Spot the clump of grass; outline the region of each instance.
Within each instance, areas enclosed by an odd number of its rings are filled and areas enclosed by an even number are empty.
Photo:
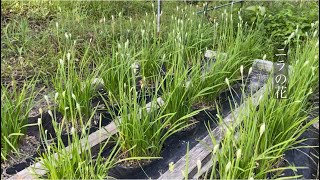
[[[63,58],[59,60],[58,68],[55,76],[52,81],[54,87],[56,91],[54,99],[57,104],[58,110],[64,117],[67,122],[76,121],[83,122],[78,120],[81,118],[89,118],[92,112],[91,99],[95,95],[96,87],[100,85],[99,83],[94,83],[94,79],[100,71],[98,66],[94,71],[89,68],[90,64],[86,53],[84,55],[80,60],[75,57],[74,50],[70,52],[65,53]],[[80,115],[77,109],[81,109],[82,114]],[[90,47],[87,47],[86,51],[87,53]]]
[[[90,123],[84,125],[81,132],[79,134],[72,125],[71,129],[67,128],[68,140],[68,147],[65,146],[62,139],[62,133],[64,129],[64,124],[58,124],[55,119],[53,114],[49,109],[49,113],[51,116],[53,125],[57,135],[57,143],[49,143],[46,130],[43,129],[41,122],[41,117],[38,121],[42,141],[45,148],[45,152],[38,158],[38,160],[44,168],[46,172],[45,176],[37,174],[35,171],[33,173],[40,178],[44,177],[50,179],[101,179],[108,178],[108,172],[116,163],[114,159],[115,156],[118,152],[118,144],[120,143],[115,143],[114,147],[107,158],[102,157],[102,153],[108,145],[110,145],[110,140],[111,136],[101,145],[99,150],[96,154],[92,152],[88,140],[89,134],[85,129],[90,127]],[[89,122],[91,121],[94,114],[94,111],[89,118]],[[81,114],[81,110],[78,108],[79,114]]]
[[[18,86],[16,81],[12,80],[12,87],[4,86],[6,85],[1,85],[1,146],[1,159],[6,160],[7,155],[12,151],[18,153],[17,148],[19,144],[21,138],[26,131],[28,121],[28,117],[29,113],[33,107],[35,102],[35,97],[37,96],[37,92],[35,90],[36,84],[36,80],[34,79],[29,82],[24,83],[22,87]]]
[[[208,103],[216,99],[219,94],[224,90],[228,88],[227,84],[223,82],[228,77],[230,84],[234,84],[235,81],[241,79],[237,72],[241,65],[246,69],[253,62],[254,58],[260,57],[262,53],[263,55],[265,44],[260,37],[264,35],[260,31],[261,26],[258,24],[255,26],[250,26],[246,23],[242,21],[241,15],[241,11],[238,11],[238,18],[236,19],[232,18],[232,13],[228,14],[225,10],[220,17],[214,20],[213,25],[213,31],[215,32],[212,37],[212,49],[216,51],[215,62],[205,62],[204,64],[205,74],[203,80],[202,89],[214,85],[218,87],[212,89],[200,100]],[[237,28],[234,29],[235,23]],[[229,11],[233,11],[232,7]]]
[[[109,107],[111,113],[117,125],[119,134],[118,138],[120,142],[120,146],[121,152],[126,153],[128,158],[142,158],[146,159],[159,158],[164,141],[177,130],[179,129],[181,124],[180,121],[170,124],[170,121],[174,115],[174,113],[166,113],[165,110],[168,103],[156,97],[159,89],[159,81],[155,80],[157,89],[155,91],[152,95],[151,103],[150,101],[147,105],[145,96],[142,97],[142,104],[138,103],[138,95],[134,80],[128,80],[126,84],[122,85],[120,84],[119,90],[120,98],[118,102],[110,92],[109,97],[112,97],[114,103],[120,106],[119,111],[120,116],[118,117],[116,113],[112,113],[112,111]],[[144,89],[141,94],[146,95]],[[169,124],[171,128],[168,128]]]
[[[240,113],[235,120],[238,128],[234,125],[230,126],[227,131],[226,135],[220,146],[222,150],[213,152],[213,158],[214,164],[212,169],[210,178],[235,179],[245,179],[249,178],[260,179],[280,177],[281,173],[284,169],[291,169],[295,171],[298,167],[291,166],[287,167],[278,167],[277,165],[282,159],[285,151],[294,148],[300,148],[294,146],[304,140],[297,140],[300,135],[310,126],[315,122],[319,120],[319,116],[310,121],[307,121],[309,110],[307,101],[314,87],[316,86],[319,78],[318,73],[318,46],[319,40],[317,36],[318,27],[309,33],[305,45],[296,44],[296,49],[292,50],[289,57],[291,64],[293,68],[289,74],[288,95],[288,99],[276,99],[275,94],[268,90],[261,98],[258,109],[250,103]],[[271,88],[271,81],[269,81],[267,90]],[[295,176],[286,178],[299,178],[302,176]]]

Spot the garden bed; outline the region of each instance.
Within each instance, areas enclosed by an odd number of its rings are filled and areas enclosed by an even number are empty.
[[[132,16],[127,3],[61,3],[41,3],[45,8],[38,12],[39,5],[32,3],[5,3],[4,14],[11,14],[9,20],[2,24],[3,47],[2,76],[6,80],[1,87],[1,159],[1,177],[12,179],[110,179],[229,179],[318,178],[319,173],[314,167],[319,166],[319,146],[317,134],[319,121],[318,106],[318,70],[319,22],[313,19],[302,25],[291,23],[285,35],[278,32],[275,22],[279,17],[272,15],[274,3],[241,3],[242,9],[233,3],[212,8],[215,12],[208,10],[208,4],[203,5],[205,11],[195,12],[199,5],[180,3],[175,8],[168,3],[161,19],[161,34],[156,22],[160,22],[152,2],[136,3],[147,9]],[[283,57],[288,69],[283,87],[289,96],[279,100],[278,72],[273,72],[274,62]],[[43,20],[50,16],[44,27],[34,33],[34,15]],[[313,4],[298,2],[299,7]],[[28,17],[14,17],[22,13]],[[106,10],[121,8],[118,12]],[[265,31],[266,27],[272,27],[270,32]],[[34,68],[35,72],[29,72],[30,67]],[[7,78],[10,73],[13,79]],[[276,49],[278,54],[273,57]]]
[[[150,166],[145,167],[145,169],[139,169],[139,167],[135,173],[119,177],[117,178],[148,178],[146,177],[158,178],[162,172],[167,171],[169,163],[178,161],[185,154],[188,142],[190,149],[197,145],[199,140],[203,139],[204,137],[208,136],[207,128],[213,129],[216,128],[217,110],[215,109],[208,109],[202,111],[194,117],[199,122],[195,129],[190,133],[187,132],[180,135],[174,135],[166,140],[161,155],[163,159],[154,161]],[[107,118],[102,119],[103,123],[100,125],[104,126],[99,131],[97,126],[92,125],[90,129],[88,129],[89,133],[89,143],[91,144],[91,148],[96,147],[115,132],[114,129],[115,125],[111,120],[110,114]],[[39,163],[32,165],[34,162],[34,158],[39,157],[38,152],[21,162],[6,168],[6,174],[13,175],[11,179],[16,177],[25,178],[30,176],[29,171],[35,167],[40,168]],[[230,95],[229,89],[219,95],[218,99],[220,103],[223,115],[230,113],[230,102],[227,100]],[[48,134],[51,134],[54,140],[55,134],[54,128],[52,126],[52,118],[48,113],[44,113],[42,117],[43,119],[43,126],[48,130]],[[236,84],[233,86],[234,92],[232,93],[236,94],[234,101],[231,103],[239,104],[241,101],[241,84]],[[39,138],[39,130],[38,126],[28,128],[28,135]],[[68,146],[68,135],[63,135],[62,137],[65,146]],[[34,124],[40,116],[29,118],[30,122]],[[103,154],[107,157],[111,147],[110,145]],[[258,88],[266,82],[260,81],[259,85],[255,84],[255,88]],[[40,152],[44,152],[40,143]],[[56,119],[61,119],[61,115],[57,114],[59,118]],[[194,109],[198,109],[200,107],[195,106]],[[43,171],[36,172],[40,174],[45,171]],[[100,134],[107,134],[107,137]],[[161,168],[155,168],[153,167],[163,167]],[[112,168],[110,171],[112,175]]]

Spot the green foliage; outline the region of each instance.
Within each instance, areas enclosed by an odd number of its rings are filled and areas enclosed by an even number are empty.
[[[271,43],[274,48],[272,54],[274,54],[276,49],[283,48],[285,45],[285,40],[298,28],[299,29],[297,33],[300,36],[299,41],[306,41],[306,34],[311,28],[313,22],[318,20],[318,14],[319,8],[316,2],[309,1],[303,2],[304,1],[296,2],[287,2],[272,2],[256,3],[257,5],[248,6],[244,8],[245,12],[244,21],[246,21],[250,24],[254,22],[261,23],[264,25],[264,30],[267,36],[270,37],[269,43]],[[298,40],[295,37],[293,40],[294,41]]]
[[[270,176],[275,179],[280,176],[282,171],[286,169],[291,169],[295,171],[299,168],[304,168],[291,166],[285,167],[278,167],[277,165],[282,159],[284,152],[292,148],[298,148],[294,146],[306,139],[297,140],[303,132],[315,122],[319,120],[319,116],[306,123],[310,111],[307,100],[319,79],[319,54],[318,52],[319,48],[318,27],[309,32],[308,37],[305,44],[294,44],[290,58],[294,60],[292,69],[289,74],[288,98],[279,100],[275,96],[269,89],[271,88],[271,78],[266,87],[266,92],[258,99],[260,100],[258,110],[251,99],[252,98],[248,98],[246,106],[238,112],[233,124],[226,128],[225,136],[221,144],[221,150],[214,149],[212,153],[216,155],[212,159],[214,165],[210,178],[233,179],[245,179],[249,178],[260,179],[264,179]],[[301,176],[285,177],[288,178],[298,178]],[[213,143],[217,142],[213,136],[212,136]]]
[[[48,135],[41,122],[41,117],[38,121],[39,128],[42,141],[45,149],[45,153],[42,153],[38,159],[46,172],[45,175],[41,175],[34,172],[33,173],[37,178],[60,179],[103,179],[108,178],[108,172],[110,168],[114,167],[115,163],[115,157],[119,151],[118,148],[119,143],[113,143],[115,146],[111,151],[108,157],[103,157],[102,153],[107,146],[111,144],[110,137],[103,143],[101,145],[98,151],[97,155],[91,151],[91,148],[88,142],[88,138],[89,134],[83,129],[90,128],[89,123],[84,126],[79,136],[73,125],[71,131],[67,126],[68,142],[69,146],[67,148],[64,144],[62,138],[62,130],[65,129],[65,125],[57,123],[54,116],[51,114],[52,122],[57,135],[56,139],[58,143],[48,143]],[[89,119],[89,122],[92,120],[92,115]],[[72,136],[72,139],[69,137]]]
[[[4,85],[1,85],[1,159],[6,159],[8,154],[12,151],[16,153],[19,153],[17,149],[18,145],[20,144],[20,140],[26,131],[26,127],[28,122],[29,113],[33,107],[35,100],[37,94],[35,90],[36,84],[35,80],[33,80],[28,83],[24,83],[22,87],[18,86],[16,81],[12,81],[12,87],[10,88]]]

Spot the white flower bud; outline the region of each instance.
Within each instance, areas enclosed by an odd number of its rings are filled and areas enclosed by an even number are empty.
[[[67,60],[69,61],[71,57],[71,54],[69,53],[67,53]]]
[[[316,29],[313,34],[313,37],[317,37],[316,36],[318,32]]]
[[[40,126],[42,122],[42,119],[40,118],[38,118],[38,123],[37,121],[38,126]]]
[[[243,64],[242,66],[241,64],[240,69],[241,76],[243,76]]]
[[[76,107],[78,110],[79,112],[81,110],[80,105],[79,103],[76,103]]]
[[[51,110],[48,110],[48,114],[53,118],[53,115]]]
[[[241,149],[238,149],[236,153],[236,158],[239,159],[240,159],[242,154]]]
[[[68,33],[66,31],[65,36],[66,37],[64,38],[69,39]]]
[[[265,123],[263,123],[260,127],[260,136],[262,136],[262,135],[265,131]]]
[[[264,54],[263,59],[264,60],[266,60],[266,54]]]
[[[55,100],[56,102],[59,95],[59,93],[57,91],[55,94],[55,98],[54,98]]]
[[[75,101],[76,100],[76,96],[72,93],[72,97]]]
[[[49,104],[49,97],[46,95],[44,95],[44,99],[46,100],[47,104]]]
[[[199,173],[202,165],[202,164],[200,160],[198,158],[196,165],[197,163],[197,167]]]
[[[288,38],[289,40],[293,38],[295,34],[295,32],[292,32]]]
[[[225,78],[225,81],[228,86],[230,86],[228,78]]]
[[[230,170],[231,166],[231,161],[229,161],[226,166],[225,171],[226,173]]]
[[[214,147],[212,155],[213,154],[215,154],[219,149],[220,145],[218,144],[217,143]]]
[[[71,134],[74,134],[75,132],[75,128],[73,126],[71,129]]]
[[[63,66],[64,65],[64,61],[61,59],[59,59],[60,66],[61,64]]]
[[[173,172],[174,168],[174,163],[172,162],[169,163],[169,168],[170,172]]]
[[[41,108],[39,108],[39,113],[42,114],[43,113],[43,109]]]
[[[248,77],[252,72],[252,67],[250,67],[248,73]]]

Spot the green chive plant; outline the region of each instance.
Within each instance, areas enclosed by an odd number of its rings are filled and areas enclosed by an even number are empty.
[[[166,110],[169,103],[156,95],[159,90],[162,79],[158,77],[152,80],[155,82],[156,91],[152,94],[151,102],[147,103],[147,102],[144,95],[143,98],[142,102],[138,104],[137,91],[134,79],[130,79],[124,84],[119,84],[119,88],[120,100],[117,101],[110,92],[109,97],[113,97],[114,103],[118,104],[120,108],[119,111],[120,116],[114,113],[112,115],[118,128],[118,137],[120,144],[121,152],[124,153],[127,158],[146,159],[160,158],[162,148],[165,140],[170,136],[183,128],[182,124],[182,120],[192,116],[196,113],[186,113],[172,124],[171,118],[172,119],[176,113],[167,113]],[[146,91],[142,88],[142,94],[146,95]]]
[[[35,98],[38,94],[35,89],[36,85],[36,79],[24,83],[22,87],[18,86],[15,80],[12,81],[11,85],[13,86],[9,87],[5,85],[1,85],[1,159],[6,160],[8,154],[13,151],[13,152],[18,153],[17,148],[19,144],[21,137],[25,134],[27,126],[28,121],[29,113],[33,107],[35,102]]]
[[[210,89],[214,87],[207,87],[201,90],[201,73],[200,75],[201,68],[200,64],[195,65],[190,68],[185,64],[180,54],[177,54],[172,57],[177,59],[171,64],[171,67],[168,71],[166,75],[163,79],[161,86],[163,92],[162,96],[167,105],[165,108],[165,113],[174,113],[174,116],[171,121],[173,124],[179,120],[187,114],[199,112],[200,110],[193,111],[193,104],[203,95]],[[191,117],[187,119],[183,118],[182,126],[195,123],[191,121]]]
[[[64,128],[64,123],[58,124],[55,116],[50,109],[49,112],[51,116],[53,125],[56,132],[56,143],[49,143],[47,131],[42,127],[41,118],[38,119],[38,123],[42,141],[46,151],[37,159],[41,164],[46,172],[45,176],[38,174],[33,170],[33,174],[39,178],[58,179],[103,179],[108,178],[108,171],[116,164],[114,157],[119,151],[118,147],[119,143],[116,142],[108,157],[103,157],[102,153],[110,143],[111,136],[104,142],[102,143],[98,152],[91,151],[91,148],[89,144],[89,134],[85,129],[89,128],[95,111],[94,109],[87,124],[83,122],[80,124],[84,124],[80,133],[77,132],[75,126]],[[68,140],[68,147],[65,146],[62,139],[62,132],[67,128]],[[77,109],[79,115],[81,115],[81,107]]]
[[[281,177],[281,172],[286,169],[291,169],[295,171],[299,168],[304,168],[291,166],[283,167],[278,166],[283,159],[283,155],[287,150],[295,148],[305,148],[306,146],[299,147],[295,146],[306,139],[298,140],[298,137],[310,126],[315,122],[319,120],[319,116],[315,117],[311,121],[307,121],[309,115],[310,109],[307,101],[313,89],[317,85],[319,78],[319,53],[318,55],[319,48],[318,27],[315,27],[307,36],[306,44],[295,44],[295,49],[289,51],[289,61],[292,67],[289,71],[287,94],[287,99],[276,99],[275,94],[270,90],[272,83],[272,78],[267,85],[267,92],[261,97],[258,109],[251,103],[248,103],[246,107],[237,116],[235,119],[238,128],[232,124],[228,129],[225,137],[220,144],[221,149],[215,148],[212,153],[213,167],[210,175],[210,179],[216,178],[227,179],[245,179],[249,178],[256,179],[264,179],[268,177],[274,178]],[[291,177],[284,178],[302,178],[298,175]],[[290,39],[288,39],[287,44],[289,45]],[[253,101],[249,98],[249,102]],[[299,34],[296,38],[299,39]],[[215,142],[214,138],[211,139]]]
[[[80,60],[76,59],[73,49],[69,52],[65,53],[63,58],[58,60],[59,62],[56,74],[52,81],[56,92],[54,99],[57,104],[58,110],[63,115],[65,120],[69,122],[76,120],[83,117],[86,118],[90,117],[92,111],[91,102],[92,97],[96,94],[96,88],[100,84],[94,82],[95,78],[99,75],[100,67],[91,70],[89,67],[89,59],[87,56],[88,49],[91,47],[87,47],[87,49],[84,54]],[[82,112],[81,116],[77,112],[77,107],[80,107]]]
[[[249,66],[253,62],[254,58],[260,57],[264,50],[264,43],[261,39],[262,34],[260,30],[261,27],[259,25],[255,26],[250,26],[242,21],[241,15],[241,11],[238,11],[238,19],[236,20],[232,19],[233,14],[231,12],[230,14],[225,10],[220,17],[214,20],[213,24],[212,49],[217,52],[214,58],[215,62],[210,61],[205,63],[205,74],[203,79],[202,88],[205,88],[213,85],[217,86],[214,88],[206,95],[200,100],[207,103],[211,102],[216,99],[219,94],[224,90],[228,88],[224,82],[227,77],[229,80],[230,84],[234,84],[235,80],[239,80],[241,78],[238,75],[237,71],[242,64],[245,68]],[[234,29],[234,24],[237,23],[237,29]]]

